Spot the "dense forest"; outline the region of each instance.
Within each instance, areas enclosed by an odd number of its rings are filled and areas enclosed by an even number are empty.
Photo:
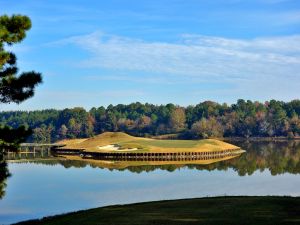
[[[149,136],[171,134],[177,134],[176,137],[188,139],[215,137],[283,137],[292,138],[300,136],[300,100],[294,100],[289,102],[285,102],[273,100],[263,103],[243,100],[238,100],[236,104],[229,105],[225,104],[220,104],[210,101],[206,101],[193,106],[182,107],[177,105],[171,104],[163,105],[143,104],[138,102],[127,105],[119,104],[115,106],[111,105],[107,107],[92,108],[88,111],[80,107],[70,109],[58,110],[52,109],[32,111],[4,111],[0,112],[0,127],[5,125],[16,128],[22,125],[26,127],[31,128],[33,132],[27,141],[46,143],[67,138],[80,138],[89,137],[107,131],[120,131],[139,136]]]

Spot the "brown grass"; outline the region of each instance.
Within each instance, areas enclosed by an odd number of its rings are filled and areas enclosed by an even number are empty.
[[[175,152],[206,152],[219,151],[231,149],[239,149],[238,147],[219,140],[212,139],[196,140],[160,140],[148,138],[134,137],[124,133],[120,132],[107,132],[88,139],[84,139],[64,140],[59,143],[67,145],[62,148],[71,149],[85,149],[86,151],[101,152],[118,152],[115,150],[107,150],[99,149],[99,147],[109,145],[119,145],[123,149],[128,149],[130,152],[130,148],[138,148],[137,152],[162,152],[166,153]]]

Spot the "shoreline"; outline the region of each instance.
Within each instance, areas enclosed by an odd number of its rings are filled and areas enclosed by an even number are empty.
[[[251,137],[247,138],[243,137],[224,137],[222,138],[218,138],[218,140],[225,141],[276,141],[300,141],[300,137],[289,138],[287,137]]]
[[[256,136],[250,137],[245,137],[234,136],[230,137],[211,137],[206,139],[214,139],[224,141],[228,140],[249,141],[297,141],[299,140],[300,142],[300,136],[298,137],[283,137],[285,136],[263,137]],[[206,140],[204,139],[184,139],[180,137],[181,133],[176,133],[178,134],[169,134],[154,136],[149,136],[153,139],[162,140]]]

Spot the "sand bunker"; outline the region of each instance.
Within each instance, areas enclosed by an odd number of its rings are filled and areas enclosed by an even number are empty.
[[[99,146],[98,149],[101,150],[119,150],[120,148],[120,146],[116,145],[107,145],[103,146]]]
[[[139,149],[135,148],[125,149],[120,149],[122,148],[118,145],[106,145],[104,146],[99,146],[98,148],[99,150],[103,150],[118,151],[135,151]]]

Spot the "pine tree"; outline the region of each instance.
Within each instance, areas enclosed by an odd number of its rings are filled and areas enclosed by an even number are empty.
[[[31,27],[31,21],[27,16],[19,15],[14,15],[10,16],[4,15],[0,17],[0,104],[18,103],[18,104],[33,96],[34,94],[35,87],[42,82],[42,78],[41,74],[34,71],[25,72],[18,74],[17,59],[16,55],[13,53],[5,50],[5,47],[21,42],[26,37],[26,33]],[[7,150],[16,149],[18,144],[26,140],[26,138],[31,132],[24,127],[20,127],[16,129],[12,129],[6,126],[0,128],[0,147]]]

